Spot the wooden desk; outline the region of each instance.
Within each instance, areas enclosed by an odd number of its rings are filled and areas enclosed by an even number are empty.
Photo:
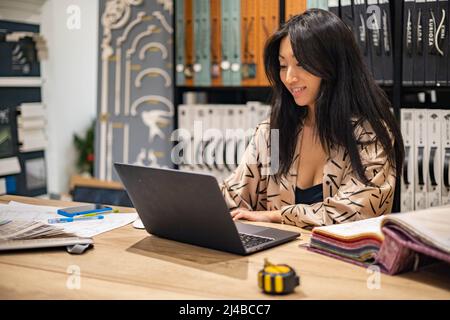
[[[450,267],[443,264],[432,266],[415,273],[409,273],[398,276],[381,275],[381,289],[370,289],[366,286],[370,275],[365,269],[308,251],[298,246],[309,241],[310,233],[303,230],[299,239],[272,249],[244,257],[167,240],[148,235],[144,230],[135,229],[130,225],[94,237],[96,247],[81,255],[71,255],[62,249],[43,250],[0,254],[0,299],[265,299],[273,297],[260,293],[257,284],[257,272],[262,268],[265,257],[276,263],[286,263],[294,267],[301,278],[301,286],[296,288],[296,293],[276,299],[450,299]],[[0,203],[12,200],[36,204],[61,206],[74,205],[74,203],[9,196],[0,196]],[[80,289],[68,289],[66,284],[71,278],[67,270],[74,266],[79,267],[81,275]],[[297,230],[294,226],[276,225],[277,227],[289,230]]]

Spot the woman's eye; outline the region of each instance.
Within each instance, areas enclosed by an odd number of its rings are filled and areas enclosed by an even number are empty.
[[[280,69],[286,69],[287,66],[281,65],[280,64]]]

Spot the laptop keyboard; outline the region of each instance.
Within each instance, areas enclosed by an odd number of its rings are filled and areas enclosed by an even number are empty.
[[[239,233],[241,240],[244,246],[244,247],[248,248],[256,246],[275,240],[274,238],[263,237],[249,234],[243,233]]]

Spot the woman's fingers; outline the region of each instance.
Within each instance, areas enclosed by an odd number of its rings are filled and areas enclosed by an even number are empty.
[[[232,211],[230,212],[232,213],[230,213],[233,219],[237,214],[239,214],[240,211],[237,209]]]
[[[249,217],[249,212],[241,209],[237,209],[231,212],[231,217],[232,215],[233,220],[246,219],[250,220]]]
[[[233,219],[234,220],[242,220],[240,219],[248,220],[252,221],[251,216],[248,215],[244,212],[240,212],[240,213],[236,215]]]
[[[264,222],[272,222],[271,218],[270,214],[272,213],[269,211],[247,211],[249,210],[239,208],[232,211],[230,213],[233,220],[238,220],[243,219],[251,221]],[[276,222],[275,219],[273,222]]]

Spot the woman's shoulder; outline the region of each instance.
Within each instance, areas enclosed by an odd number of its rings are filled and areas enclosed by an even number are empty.
[[[257,124],[257,125],[254,129],[254,134],[260,136],[268,137],[270,132],[270,118],[267,118]]]
[[[366,119],[359,117],[352,117],[351,122],[353,127],[354,137],[358,143],[372,143],[377,141],[377,135],[371,123]],[[380,120],[382,124],[385,128],[390,136],[393,137],[393,135],[391,131],[387,125],[383,120]]]
[[[262,130],[269,130],[270,128],[270,118],[267,118],[265,119],[258,123],[259,124],[255,127],[258,129],[260,128]]]

